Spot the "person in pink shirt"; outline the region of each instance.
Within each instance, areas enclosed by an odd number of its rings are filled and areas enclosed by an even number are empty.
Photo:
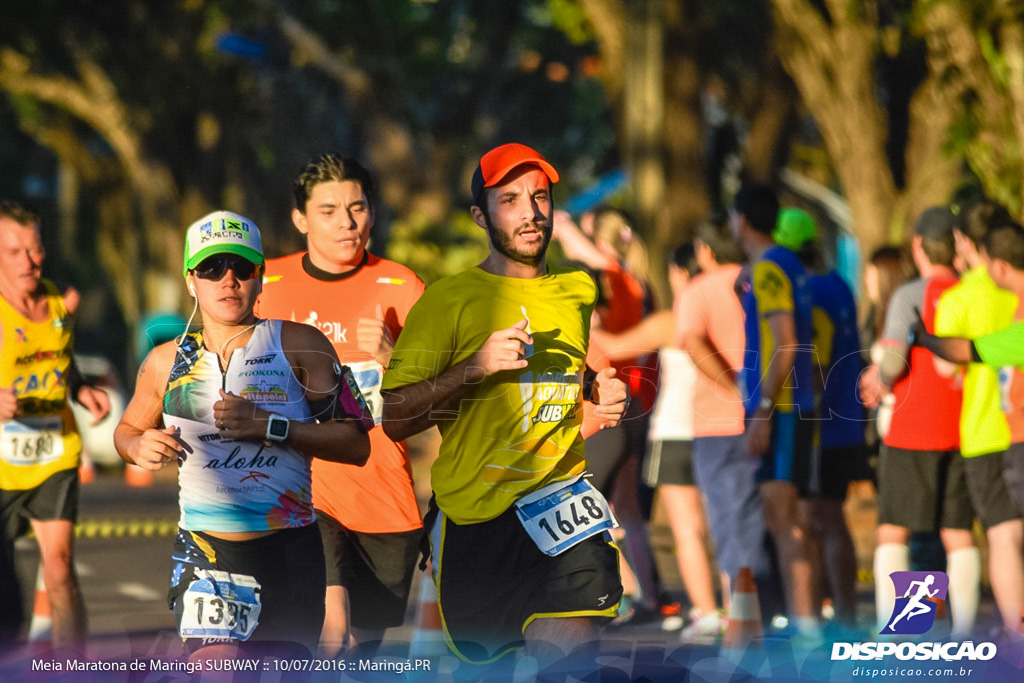
[[[757,461],[749,457],[744,436],[744,408],[737,382],[737,371],[743,364],[745,341],[743,309],[734,287],[741,270],[742,252],[729,235],[728,228],[708,223],[699,227],[695,241],[696,257],[702,272],[683,290],[675,308],[678,333],[698,370],[694,402],[693,461],[697,486],[704,494],[711,534],[722,579],[723,600],[730,596],[730,585],[741,567],[751,567],[758,584],[763,616],[773,614],[778,596],[767,547],[762,503],[754,477]],[[718,615],[704,615],[709,628]]]

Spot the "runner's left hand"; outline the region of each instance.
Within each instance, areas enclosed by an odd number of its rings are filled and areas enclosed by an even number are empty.
[[[596,406],[594,413],[595,418],[605,420],[599,429],[606,429],[618,426],[628,410],[630,399],[627,385],[621,380],[616,377],[617,371],[613,368],[606,368],[598,372],[594,380],[592,398]]]
[[[766,453],[769,449],[771,441],[771,412],[759,409],[754,415],[749,422],[746,431],[746,435],[749,454],[753,457],[760,457]]]
[[[265,437],[269,413],[248,400],[234,394],[220,390],[221,400],[214,403],[214,413],[215,425],[223,438],[234,439],[260,440]]]
[[[357,324],[356,338],[359,350],[369,354],[380,364],[386,368],[389,362],[394,345],[394,340],[385,323],[385,316],[382,306],[378,303],[375,310],[375,316],[371,318],[367,317],[359,317]]]
[[[74,400],[87,409],[93,419],[92,426],[99,424],[109,413],[110,409],[110,400],[108,394],[103,390],[99,388],[83,384]]]

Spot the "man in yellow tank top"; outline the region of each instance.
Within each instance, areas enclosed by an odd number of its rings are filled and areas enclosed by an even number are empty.
[[[52,608],[54,646],[84,647],[86,616],[73,561],[73,526],[77,516],[79,459],[82,445],[67,402],[70,397],[86,407],[97,422],[109,412],[109,399],[102,390],[83,384],[72,360],[72,320],[80,298],[74,289],[59,290],[52,282],[40,278],[45,255],[36,214],[13,202],[0,200],[0,522],[5,555],[13,555],[13,541],[31,526],[39,542],[45,584]]]

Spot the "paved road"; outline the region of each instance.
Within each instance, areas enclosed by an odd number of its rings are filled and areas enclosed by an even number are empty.
[[[174,470],[160,473],[152,486],[144,488],[127,487],[117,471],[100,472],[95,482],[82,487],[78,533],[76,544],[77,566],[88,611],[91,655],[141,655],[175,646],[173,617],[165,604],[170,555],[177,518],[177,488]],[[16,557],[23,588],[27,613],[31,613],[38,554],[34,539],[22,537],[16,545]],[[404,627],[388,631],[389,646],[394,653],[405,649],[414,637],[417,612],[414,598]],[[616,632],[617,638],[675,641],[675,634],[662,632],[658,624],[649,623]],[[679,590],[678,577],[669,577],[668,588]],[[411,595],[418,596],[419,574]]]
[[[119,660],[136,657],[176,656],[181,650],[166,601],[169,559],[177,517],[175,470],[159,474],[153,486],[139,489],[126,486],[117,472],[101,473],[95,482],[82,488],[77,560],[89,617],[90,657],[101,660]],[[679,650],[677,633],[661,631],[659,623],[652,622],[603,633],[603,647],[629,652],[634,659],[642,652],[653,653],[656,660]],[[671,553],[671,543],[667,528],[656,520],[652,528],[658,566],[667,589],[680,595],[681,585]],[[29,613],[38,557],[33,539],[21,539],[17,545],[17,559]],[[404,627],[390,630],[383,651],[401,661],[414,637],[417,611],[414,599]],[[0,658],[0,682],[13,670],[30,665],[32,654],[23,651],[13,660]],[[869,583],[861,585],[861,607],[868,624],[873,607]],[[687,661],[709,660],[715,654],[695,649],[686,651]],[[986,600],[982,616],[991,611],[991,602]],[[418,595],[418,576],[412,594]],[[665,666],[678,669],[678,661]]]
[[[176,485],[172,474],[160,476],[150,488],[132,488],[125,485],[118,473],[112,472],[81,488],[80,521],[76,544],[77,566],[88,611],[90,636],[106,639],[126,638],[129,634],[173,629],[173,624],[166,606],[166,589],[170,553],[177,518]],[[30,613],[39,555],[34,539],[24,538],[17,542],[17,562],[28,609]]]

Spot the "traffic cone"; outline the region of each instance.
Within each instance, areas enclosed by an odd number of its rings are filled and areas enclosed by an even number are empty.
[[[743,567],[739,570],[732,595],[727,628],[722,641],[722,650],[731,650],[744,651],[753,640],[763,638],[763,629],[756,585],[753,576],[752,569],[748,567]]]
[[[951,634],[951,623],[949,617],[945,599],[934,597],[927,597],[926,599],[936,604],[936,608],[933,626],[928,632],[928,639],[933,640],[945,640],[949,638]]]
[[[440,612],[437,600],[437,593],[432,576],[429,572],[423,572],[420,577],[420,582],[416,620],[408,654],[410,658],[426,658],[437,657],[448,653],[448,647],[445,640]]]
[[[125,469],[125,483],[131,487],[147,487],[153,485],[153,475],[151,471],[133,464],[126,464]]]
[[[81,485],[86,485],[92,483],[95,479],[96,476],[95,467],[87,451],[83,450],[81,456],[79,470],[79,477]]]
[[[52,615],[51,606],[45,586],[43,568],[41,564],[38,569],[35,590],[33,613],[28,634],[28,641],[39,651],[45,650],[50,644],[52,637]]]

